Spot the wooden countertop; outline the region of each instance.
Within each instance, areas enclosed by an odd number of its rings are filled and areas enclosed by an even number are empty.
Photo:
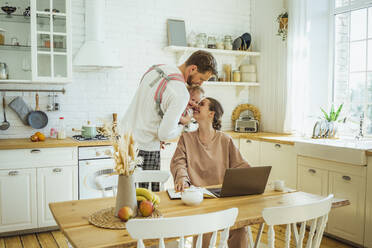
[[[281,144],[294,145],[295,142],[290,138],[295,136],[288,134],[270,133],[266,132],[250,133],[240,133],[232,131],[225,131],[223,132],[229,135],[233,138],[241,138],[255,140],[268,142],[277,143]]]
[[[43,148],[47,148],[66,147],[89,146],[96,146],[111,145],[111,142],[106,140],[107,141],[78,141],[69,137],[63,140],[58,140],[54,138],[46,138],[46,140],[45,141],[33,142],[28,138],[10,139],[0,139],[0,150],[9,149],[22,149]]]

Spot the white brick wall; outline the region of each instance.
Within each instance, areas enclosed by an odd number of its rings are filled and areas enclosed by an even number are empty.
[[[142,73],[151,65],[157,63],[177,63],[174,54],[164,52],[163,48],[167,45],[166,20],[169,18],[184,19],[186,24],[186,32],[205,33],[218,36],[229,34],[236,37],[244,32],[250,31],[250,10],[251,0],[205,0],[201,2],[196,0],[181,0],[177,1],[167,0],[158,1],[154,0],[139,1],[135,0],[106,0],[105,23],[105,38],[115,49],[123,64],[123,68],[119,70],[92,72],[80,72],[74,71],[72,84],[65,85],[66,95],[59,95],[61,111],[57,112],[48,112],[49,122],[48,126],[41,131],[49,134],[50,128],[58,126],[58,116],[64,116],[66,120],[68,135],[72,135],[71,127],[79,128],[87,119],[98,124],[104,119],[111,120],[112,112],[117,112],[120,119],[125,112],[135,91]],[[231,129],[231,112],[237,104],[248,102],[248,89],[238,91],[234,88],[209,86],[206,89],[207,94],[221,101],[225,110],[225,114],[223,119],[224,129]],[[73,49],[74,55],[84,41],[85,32],[84,27],[84,0],[72,0],[72,21]],[[23,125],[13,111],[7,108],[7,113],[11,128],[6,131],[0,131],[0,138],[9,138],[26,137],[37,131]],[[45,111],[47,103],[47,93],[40,93],[41,109]],[[34,94],[24,93],[24,100],[34,107]],[[220,68],[223,63],[235,63],[228,57],[217,57]],[[7,103],[17,95],[23,94],[7,93]],[[33,86],[41,88],[47,88],[44,86]]]

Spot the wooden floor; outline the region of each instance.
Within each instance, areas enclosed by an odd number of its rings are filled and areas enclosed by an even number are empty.
[[[57,231],[53,231],[51,232],[47,232],[35,234],[31,234],[25,235],[0,238],[0,248],[68,248],[66,240],[64,236],[61,232]],[[348,248],[353,246],[346,245],[331,238],[323,237],[321,248]],[[276,247],[284,247],[284,235],[285,231],[284,227],[275,227]],[[267,238],[266,233],[267,230],[265,228],[264,233],[262,238],[262,242],[266,243]],[[258,226],[252,226],[253,236],[257,233]],[[296,247],[293,243],[290,247]]]

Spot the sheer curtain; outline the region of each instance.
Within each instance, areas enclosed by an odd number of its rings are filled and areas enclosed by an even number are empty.
[[[288,17],[289,15],[288,32],[287,71],[287,94],[286,113],[284,125],[284,132],[289,133],[296,133],[301,135],[305,135],[305,129],[306,119],[308,115],[309,93],[308,95],[309,79],[309,31],[310,25],[308,15],[308,0],[288,0]]]

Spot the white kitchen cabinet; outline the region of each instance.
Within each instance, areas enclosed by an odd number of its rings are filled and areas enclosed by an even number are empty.
[[[240,141],[239,145],[240,151],[242,155],[248,162],[251,166],[258,166],[261,164],[260,161],[260,142],[255,140],[241,138]]]
[[[359,244],[363,244],[365,209],[365,178],[346,173],[332,172],[329,172],[329,193],[333,193],[335,198],[348,199],[351,203],[350,205],[343,207],[334,209],[330,212],[327,232]]]
[[[24,6],[16,6],[19,8],[24,9],[29,6],[31,7],[30,16],[26,17],[20,14],[13,13],[10,18],[4,13],[0,13],[0,22],[5,30],[5,44],[0,46],[0,56],[4,62],[8,65],[9,71],[9,78],[4,80],[0,80],[0,84],[9,83],[67,83],[71,81],[72,75],[72,54],[71,37],[70,10],[71,12],[70,0],[31,0],[30,3],[24,2]],[[11,38],[17,38],[18,45],[11,44]]]
[[[56,225],[56,224],[52,215],[49,208],[49,203],[54,202],[76,200],[78,199],[78,168],[75,166],[64,166],[66,167],[42,168],[37,168],[37,181],[38,217],[38,226],[43,227]]]
[[[4,232],[27,229],[36,228],[37,226],[37,217],[36,194],[36,173],[35,169],[15,169],[13,170],[0,170],[0,233]]]
[[[367,170],[365,166],[355,165],[318,159],[300,156],[298,156],[298,190],[325,196],[329,194],[334,194],[335,198],[342,198],[350,201],[350,205],[339,208],[332,209],[329,216],[326,232],[339,237],[353,242],[362,245],[364,241],[366,190],[366,178]]]
[[[372,156],[368,156],[367,176],[366,201],[366,212],[365,221],[366,219],[365,228],[365,234],[364,246],[370,248],[372,248],[372,235],[370,235],[372,232]]]
[[[328,171],[314,167],[302,166],[300,163],[297,168],[298,172],[298,178],[297,189],[305,192],[319,195],[326,196],[328,195]]]
[[[297,180],[297,176],[296,153],[294,147],[291,145],[267,142],[260,142],[260,164],[263,166],[273,166],[270,173],[269,182],[276,180],[284,180],[287,187],[294,189],[296,189]]]

